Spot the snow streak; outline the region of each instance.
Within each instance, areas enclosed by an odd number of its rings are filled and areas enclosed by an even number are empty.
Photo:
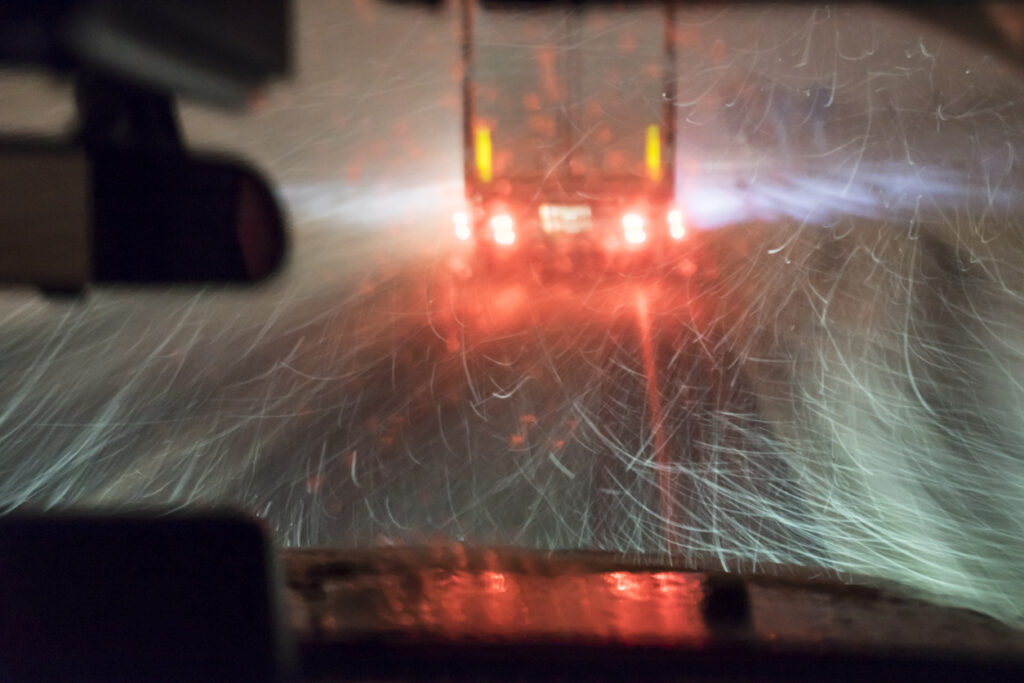
[[[461,171],[455,16],[384,5],[306,2],[299,6],[300,70],[295,84],[271,95],[267,108],[242,123],[191,112],[186,118],[192,139],[236,146],[263,163],[282,185],[297,231],[295,262],[280,280],[254,291],[97,292],[81,303],[49,302],[19,291],[0,294],[0,509],[236,505],[264,517],[285,546],[452,542],[554,548],[595,548],[672,558],[681,565],[750,570],[795,563],[895,582],[912,592],[1024,625],[1024,270],[1021,85],[1005,67],[907,19],[875,9],[749,8],[679,11],[677,195],[696,227],[690,251],[662,268],[636,272],[486,272],[441,235]],[[610,10],[610,27],[642,20]],[[608,81],[627,89],[628,70]]]

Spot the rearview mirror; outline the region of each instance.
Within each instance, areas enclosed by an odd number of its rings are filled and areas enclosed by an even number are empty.
[[[180,150],[155,150],[147,148],[106,148],[90,154],[78,146],[19,141],[0,142],[0,281],[35,285],[50,291],[77,291],[90,282],[132,284],[155,283],[252,282],[270,277],[285,259],[286,235],[281,211],[269,187],[256,171],[240,161],[218,157],[193,155]]]

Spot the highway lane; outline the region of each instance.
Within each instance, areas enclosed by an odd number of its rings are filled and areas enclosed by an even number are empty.
[[[335,280],[332,267],[305,268],[301,289],[287,275],[260,293],[139,293],[127,305],[120,295],[101,292],[78,304],[36,304],[52,310],[14,315],[5,328],[5,387],[17,387],[5,409],[5,503],[155,505],[217,502],[238,504],[266,518],[285,544],[429,543],[441,539],[541,547],[599,547],[648,552],[741,552],[735,533],[765,511],[754,487],[792,488],[770,449],[751,394],[720,332],[727,317],[712,293],[718,277],[711,250],[693,247],[690,269],[636,274],[583,272],[542,277],[518,270],[482,272],[468,254],[448,253],[402,268],[384,260]],[[764,559],[793,559],[795,525],[756,521]],[[55,327],[31,330],[31,314],[62,318]],[[779,511],[798,516],[798,503],[776,499]]]

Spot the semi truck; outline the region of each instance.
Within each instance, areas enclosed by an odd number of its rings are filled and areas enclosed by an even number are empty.
[[[465,206],[452,217],[457,238],[471,243],[477,256],[489,263],[587,255],[604,263],[649,261],[684,241],[687,227],[683,210],[673,203],[674,187],[676,55],[672,3],[627,9],[606,5],[555,4],[516,5],[514,12],[501,3],[464,1],[460,5]]]

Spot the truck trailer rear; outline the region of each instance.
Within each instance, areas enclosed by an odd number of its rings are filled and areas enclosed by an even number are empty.
[[[549,5],[511,12],[465,0],[461,8],[461,27],[465,208],[454,215],[456,237],[472,242],[477,256],[486,263],[556,261],[579,264],[648,263],[658,259],[683,242],[686,230],[684,212],[674,204],[675,114],[675,52],[672,3],[628,10],[609,6]]]

